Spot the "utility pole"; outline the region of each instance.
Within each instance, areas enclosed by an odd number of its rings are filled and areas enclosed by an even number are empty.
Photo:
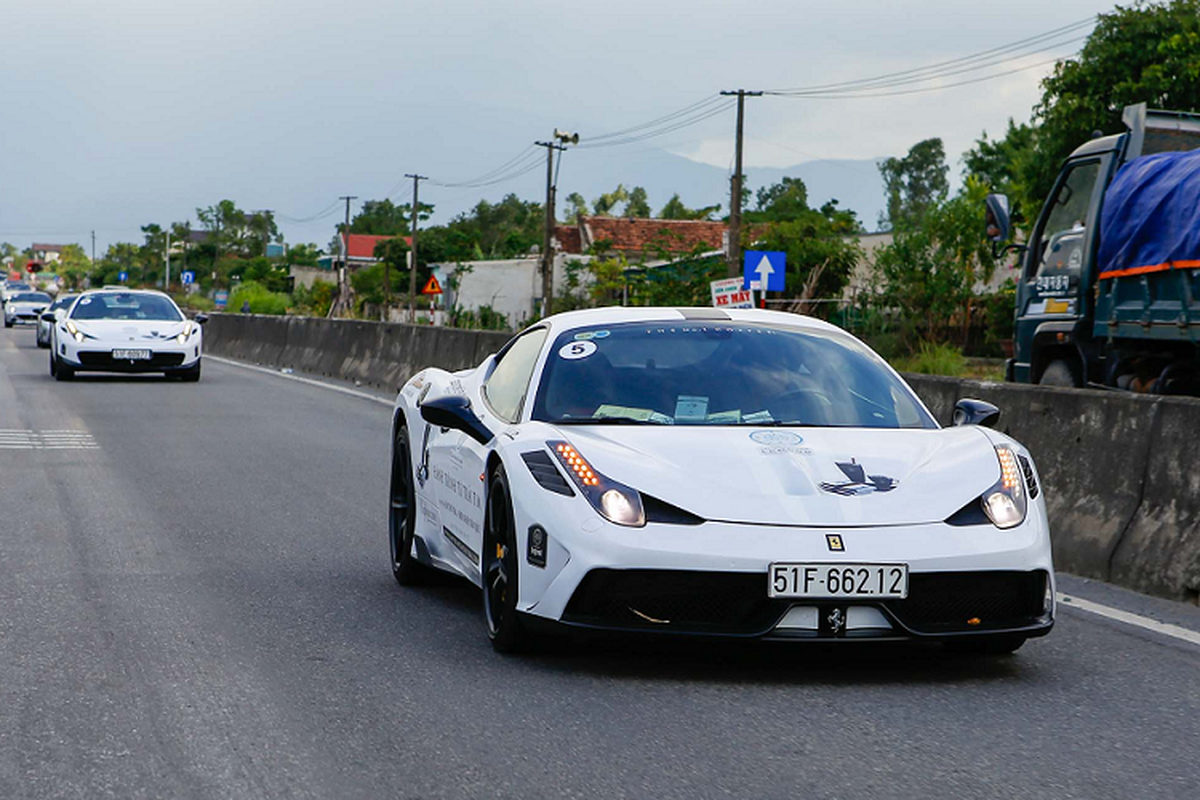
[[[542,317],[550,316],[553,312],[553,290],[554,254],[552,246],[552,240],[555,218],[556,177],[554,170],[554,151],[565,151],[567,143],[577,144],[579,140],[578,134],[566,133],[556,128],[551,141],[538,141],[534,143],[547,149],[547,170],[545,216],[545,227],[543,240],[542,261]],[[562,143],[557,145],[554,140]],[[561,155],[559,161],[561,167]]]
[[[268,249],[270,240],[271,220],[271,215],[273,214],[273,210],[267,209],[256,212],[264,219],[264,245],[263,256],[268,257]]]
[[[342,259],[342,265],[339,271],[338,282],[338,295],[335,301],[331,306],[328,316],[332,318],[339,316],[349,307],[348,272],[348,252],[350,220],[350,204],[357,196],[342,196],[338,199],[345,201],[345,222],[341,237]]]
[[[96,257],[95,249],[96,245],[96,235],[94,229],[91,232],[91,246],[92,262],[94,267]]]
[[[169,295],[170,287],[170,231],[169,228],[166,232],[165,255],[165,272],[164,289]]]
[[[409,270],[410,274],[409,287],[408,317],[411,324],[416,324],[416,301],[415,303],[418,242],[419,204],[419,182],[429,178],[416,174],[407,174],[404,176],[413,179],[413,193],[411,213],[411,247],[409,253]],[[385,261],[385,281],[386,305],[390,309],[390,275],[388,263]]]
[[[731,182],[731,199],[729,233],[728,269],[727,273],[730,278],[742,274],[741,241],[742,181],[743,137],[744,119],[744,98],[762,96],[763,92],[739,89],[735,91],[720,91],[721,96],[737,96],[737,107],[735,149],[735,170]]]

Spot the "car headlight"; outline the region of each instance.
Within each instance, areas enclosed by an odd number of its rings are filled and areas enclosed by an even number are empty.
[[[613,480],[596,471],[573,446],[563,441],[551,441],[547,444],[584,496],[598,513],[615,524],[632,527],[643,527],[646,521],[641,496],[637,490]]]
[[[998,528],[1007,529],[1017,526],[1025,519],[1028,501],[1020,467],[1016,455],[1008,445],[996,445],[995,450],[1001,469],[1001,478],[981,498],[982,507],[985,514]]]
[[[72,321],[68,320],[66,324],[66,327],[68,331],[75,339],[78,343],[83,343],[85,336]]]
[[[182,345],[185,344],[192,334],[194,326],[190,322],[185,325],[183,330],[175,337],[177,342]]]

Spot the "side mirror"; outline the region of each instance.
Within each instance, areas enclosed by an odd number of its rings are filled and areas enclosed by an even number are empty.
[[[977,425],[994,428],[1000,419],[1000,409],[994,405],[981,400],[964,398],[957,401],[954,408],[952,422],[952,426]]]
[[[988,194],[985,200],[986,218],[986,238],[996,244],[1010,240],[1011,231],[1011,218],[1010,203],[1006,194]]]
[[[424,401],[420,408],[422,418],[431,425],[462,431],[481,444],[486,444],[492,440],[493,434],[472,410],[470,400],[464,396],[452,395]]]
[[[41,320],[52,324],[56,321],[56,315],[53,313],[43,313],[40,317]]]
[[[204,325],[210,319],[206,314],[200,313],[202,314],[198,314],[194,317],[194,321],[199,324]]]

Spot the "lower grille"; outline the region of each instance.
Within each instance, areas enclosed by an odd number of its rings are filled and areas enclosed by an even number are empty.
[[[564,613],[564,621],[614,628],[664,630],[699,633],[730,633],[751,634],[764,632],[773,626],[790,605],[789,601],[770,600],[766,595],[766,573],[736,573],[663,570],[625,570],[597,569],[589,572],[574,593]]]
[[[86,367],[122,369],[150,369],[178,366],[182,364],[184,359],[184,353],[171,353],[153,352],[149,360],[114,360],[111,352],[95,351],[83,351],[78,353],[79,363]]]
[[[662,570],[630,570],[596,569],[586,574],[564,611],[563,621],[609,628],[748,635],[767,633],[793,604],[882,605],[906,628],[921,635],[1021,628],[1036,624],[1042,616],[1047,572],[992,571],[953,573],[910,573],[908,598],[877,603],[848,601],[768,599],[765,573],[741,573]],[[979,620],[974,626],[968,620]]]
[[[1026,627],[1042,616],[1047,577],[1047,572],[986,571],[955,573],[914,573],[910,575],[909,594],[907,599],[888,601],[884,604],[906,627],[921,633],[938,633]],[[968,620],[979,620],[975,625],[968,624]]]

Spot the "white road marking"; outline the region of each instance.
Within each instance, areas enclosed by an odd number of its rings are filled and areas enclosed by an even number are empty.
[[[267,368],[206,354],[202,357],[225,364],[259,372],[294,381],[327,389],[385,405],[390,407],[394,405],[393,401],[364,392],[292,374],[283,373],[275,369]]]
[[[1186,628],[1108,606],[1081,598],[1060,593],[1056,594],[1059,602],[1069,607],[1075,608],[1124,623],[1194,644],[1200,645],[1200,633]]]
[[[75,430],[70,431],[62,430],[44,431],[13,429],[0,429],[0,450],[93,450],[101,449],[89,432]]]

